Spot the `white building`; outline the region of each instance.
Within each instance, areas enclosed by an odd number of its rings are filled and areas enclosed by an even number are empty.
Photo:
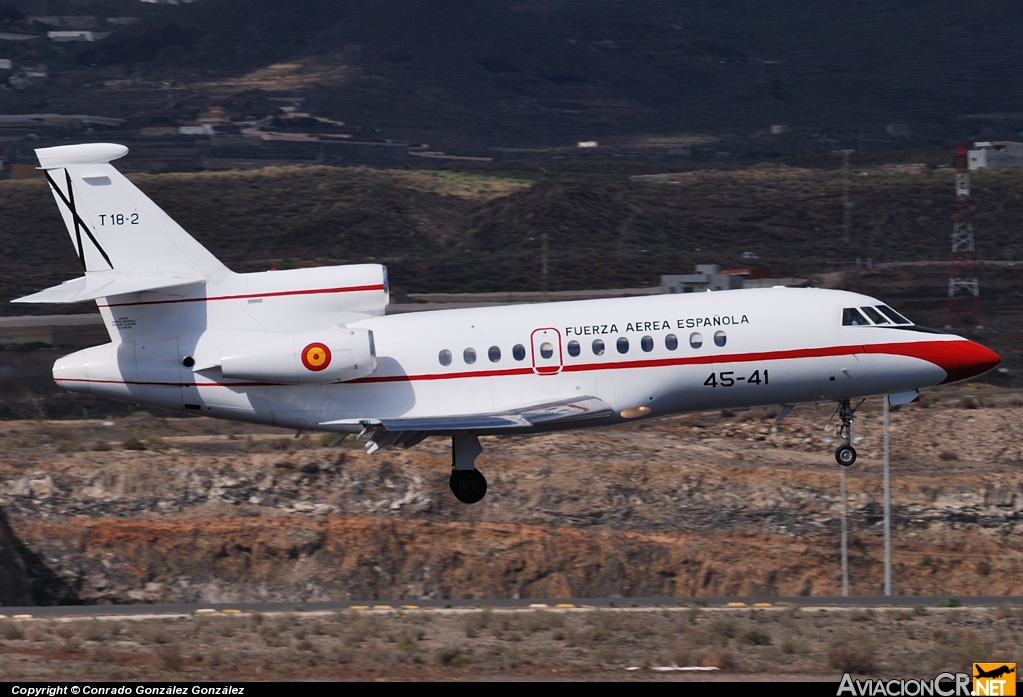
[[[203,125],[183,126],[178,127],[178,133],[181,135],[186,135],[209,136],[215,135],[215,132],[211,124],[201,124]]]
[[[713,264],[696,265],[694,274],[668,275],[661,275],[662,293],[669,294],[697,292],[709,290],[716,291],[743,288],[743,280],[741,276],[728,274],[720,274],[721,267]]]
[[[974,148],[968,151],[968,164],[970,171],[982,168],[995,169],[1009,167],[1023,167],[1023,143],[1008,141],[994,141],[990,142],[974,142]]]
[[[65,31],[47,31],[47,37],[54,42],[91,42],[95,40],[94,32],[87,30],[69,30]]]

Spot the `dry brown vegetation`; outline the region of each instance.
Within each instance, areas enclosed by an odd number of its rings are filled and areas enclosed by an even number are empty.
[[[872,676],[931,676],[941,671],[965,671],[973,661],[1017,661],[1023,608],[1011,606],[963,609],[824,609],[784,607],[753,609],[674,607],[639,609],[506,610],[501,609],[258,613],[176,616],[160,619],[0,620],[0,679],[217,679],[478,679],[490,677],[538,677],[548,679],[733,679],[745,674],[835,679],[843,672]],[[658,671],[656,667],[715,666],[721,673]]]

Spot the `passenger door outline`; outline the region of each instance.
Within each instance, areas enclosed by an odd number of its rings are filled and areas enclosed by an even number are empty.
[[[556,328],[536,328],[531,335],[532,365],[534,373],[541,375],[555,375],[560,373],[563,368],[561,334]],[[550,342],[554,350],[550,358],[544,358],[541,352],[541,345],[546,342]]]

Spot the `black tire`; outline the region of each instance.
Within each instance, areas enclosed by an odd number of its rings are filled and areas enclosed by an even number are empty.
[[[449,482],[450,487],[456,498],[463,503],[470,504],[478,502],[485,496],[487,489],[487,482],[482,473],[477,470],[453,470]]]
[[[835,452],[835,458],[839,465],[844,467],[848,467],[855,463],[857,456],[855,449],[849,445],[841,445]]]

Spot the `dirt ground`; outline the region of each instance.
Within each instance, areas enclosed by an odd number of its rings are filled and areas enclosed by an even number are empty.
[[[0,620],[0,680],[122,680],[145,679],[199,680],[348,679],[441,680],[481,679],[606,680],[739,680],[754,674],[759,679],[839,680],[843,672],[878,677],[932,678],[941,671],[967,671],[973,661],[1018,661],[1023,629],[1023,607],[928,609],[921,605],[910,609],[802,609],[783,607],[756,610],[690,607],[635,609],[343,611],[338,613],[290,613],[184,616],[171,619]],[[675,670],[695,666],[718,668],[705,672]]]

